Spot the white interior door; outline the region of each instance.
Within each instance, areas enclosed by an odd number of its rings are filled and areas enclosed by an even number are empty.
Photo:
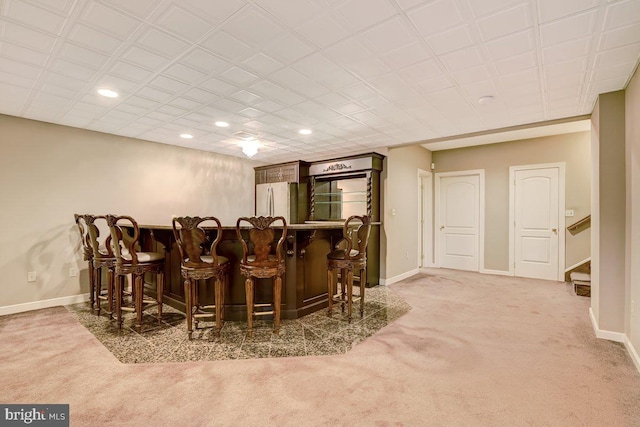
[[[559,218],[559,167],[550,168],[515,170],[514,175],[514,200],[515,276],[554,280],[558,280],[559,262],[559,235],[560,231]]]
[[[437,210],[438,218],[436,223],[438,236],[438,262],[441,267],[462,270],[479,271],[480,217],[480,175],[444,176],[437,176],[438,205]]]

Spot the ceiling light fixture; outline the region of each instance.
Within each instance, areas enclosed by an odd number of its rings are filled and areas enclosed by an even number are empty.
[[[482,105],[485,105],[494,102],[495,98],[494,96],[488,95],[487,96],[483,96],[478,99],[478,103]]]
[[[193,137],[193,135],[187,133],[184,133],[180,134],[180,137],[186,139],[192,139]]]
[[[118,97],[118,93],[112,90],[108,89],[99,89],[98,92],[101,95],[105,97],[114,98]]]
[[[248,157],[253,157],[258,151],[259,141],[254,139],[247,139],[249,140],[245,140],[241,143],[242,147],[242,152]]]
[[[218,127],[228,127],[229,125],[229,123],[224,121],[217,121],[213,124]]]
[[[312,130],[310,129],[303,129],[299,130],[299,133],[303,135],[308,135],[312,133]]]

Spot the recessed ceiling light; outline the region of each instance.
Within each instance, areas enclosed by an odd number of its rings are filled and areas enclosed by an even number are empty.
[[[241,145],[243,153],[248,157],[252,157],[256,154],[257,154],[259,146],[259,141],[254,139],[248,139],[243,141],[242,141]]]
[[[180,133],[180,137],[185,139],[189,139],[193,138],[193,135],[185,133],[181,134]]]
[[[114,98],[118,97],[118,93],[112,90],[108,89],[99,89],[98,92],[100,95],[111,98]]]
[[[229,125],[229,123],[224,121],[216,121],[215,124],[216,126],[221,127],[228,127]]]
[[[308,135],[312,133],[312,130],[310,129],[303,129],[299,130],[299,133],[303,135]]]
[[[478,103],[483,105],[486,104],[492,103],[495,99],[495,97],[490,95],[486,96],[483,96],[478,99]]]

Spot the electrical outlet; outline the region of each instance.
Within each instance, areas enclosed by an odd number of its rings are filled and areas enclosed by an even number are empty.
[[[77,277],[78,275],[78,269],[75,267],[71,267],[69,271],[69,276],[72,277]]]
[[[30,282],[35,282],[37,278],[37,275],[35,271],[29,271],[27,275],[27,281]]]
[[[575,215],[575,211],[572,209],[568,210],[565,211],[565,216],[568,217],[574,217]]]
[[[407,251],[405,255],[405,258],[408,259],[409,259],[409,252]]]

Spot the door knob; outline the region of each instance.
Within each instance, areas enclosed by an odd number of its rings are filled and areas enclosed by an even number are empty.
[[[440,230],[442,230],[446,227],[443,225],[442,225],[440,226]]]
[[[557,234],[557,228],[552,228],[552,232],[554,232],[554,234]]]

